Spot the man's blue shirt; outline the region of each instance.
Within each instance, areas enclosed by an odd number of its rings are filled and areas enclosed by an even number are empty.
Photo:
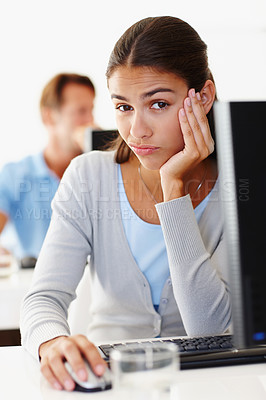
[[[11,229],[15,229],[18,243],[12,243],[11,248],[5,244],[17,257],[32,256],[37,257],[39,253],[49,225],[51,217],[51,203],[59,184],[59,178],[47,167],[42,152],[35,155],[30,155],[23,159],[17,162],[12,162],[5,165],[0,173],[0,211],[4,213],[8,216],[9,222],[3,232],[3,237]]]

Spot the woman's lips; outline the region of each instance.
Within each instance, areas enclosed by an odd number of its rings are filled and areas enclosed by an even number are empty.
[[[160,148],[158,147],[146,145],[140,146],[134,145],[130,145],[131,149],[135,152],[134,153],[141,156],[148,155],[152,154]]]

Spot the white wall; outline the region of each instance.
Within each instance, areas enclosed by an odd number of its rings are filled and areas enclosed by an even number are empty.
[[[0,67],[0,166],[7,161],[18,158],[42,148],[46,140],[45,133],[40,120],[38,105],[40,94],[43,87],[52,76],[62,71],[83,73],[89,75],[95,83],[97,91],[96,120],[104,128],[115,128],[112,106],[106,88],[105,71],[109,55],[115,42],[128,26],[146,16],[171,15],[179,17],[187,21],[197,30],[208,45],[210,65],[215,76],[219,98],[223,100],[248,99],[266,99],[266,0],[188,0],[135,0],[127,1],[95,0],[11,0],[0,2],[0,36],[1,40]]]

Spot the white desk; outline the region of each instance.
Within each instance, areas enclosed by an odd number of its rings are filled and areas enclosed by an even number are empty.
[[[19,269],[7,277],[0,277],[0,330],[6,330],[19,329],[19,324],[21,303],[29,288],[33,277],[34,269]],[[71,305],[69,311],[69,325],[73,334],[78,333],[86,334],[86,332],[89,320],[88,310],[90,303],[90,293],[89,289],[90,281],[88,268],[86,268],[84,275],[79,284],[77,290],[77,298]],[[83,318],[78,318],[80,314]]]
[[[251,365],[228,367],[222,367],[206,369],[200,369],[181,371],[177,373],[178,394],[174,400],[266,400],[266,364]],[[118,400],[113,390],[97,393],[86,393],[57,391],[51,387],[41,375],[38,362],[36,361],[20,347],[1,347],[0,352],[0,398],[7,400],[18,399],[26,395],[28,400],[69,400],[86,399],[97,400],[107,399]]]
[[[0,330],[19,329],[19,318],[21,302],[24,296],[29,289],[32,278],[33,273],[34,269],[19,269],[7,277],[1,277],[0,280]]]

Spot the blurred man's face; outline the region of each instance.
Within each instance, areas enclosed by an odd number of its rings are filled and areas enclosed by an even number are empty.
[[[62,104],[59,110],[53,110],[53,131],[62,146],[67,150],[76,150],[77,144],[74,138],[74,132],[77,127],[85,125],[90,126],[94,125],[93,112],[94,100],[95,96],[93,90],[80,84],[70,83],[64,87],[62,94]]]

